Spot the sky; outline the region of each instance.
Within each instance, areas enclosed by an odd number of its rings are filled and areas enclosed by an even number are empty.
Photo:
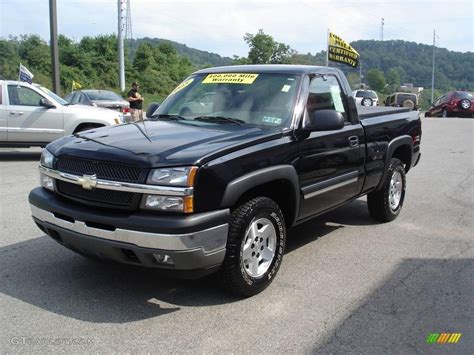
[[[437,31],[437,46],[460,52],[474,51],[474,0],[429,1],[425,0],[367,1],[322,0],[304,1],[231,1],[224,0],[211,2],[196,1],[131,0],[131,7],[133,38],[155,37],[173,40],[191,47],[228,56],[247,56],[248,48],[242,37],[247,33],[256,33],[260,29],[273,36],[276,41],[285,43],[300,53],[315,53],[325,49],[328,28],[346,41],[381,38],[381,19],[384,19],[384,40],[397,39],[427,44],[433,43],[433,29]],[[79,41],[84,36],[117,33],[117,0],[58,0],[58,32]],[[49,41],[49,0],[0,0],[0,37],[17,36],[23,34],[37,34]]]

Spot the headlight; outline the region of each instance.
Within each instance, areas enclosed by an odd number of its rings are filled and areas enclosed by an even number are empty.
[[[43,149],[43,151],[41,155],[40,164],[45,167],[49,168],[53,168],[55,156],[46,149]]]
[[[197,167],[191,166],[193,167],[175,167],[155,169],[150,172],[147,180],[147,184],[178,187],[190,187],[194,186]],[[141,208],[146,209],[150,209],[164,211],[169,211],[189,213],[193,213],[194,205],[193,196],[175,196],[153,195],[144,194],[142,198]]]
[[[147,180],[148,184],[158,185],[175,186],[189,187],[194,185],[194,181],[197,169],[197,167],[173,167],[171,168],[165,168],[155,169],[151,171]]]
[[[148,209],[158,210],[163,211],[168,211],[189,213],[193,213],[193,196],[178,197],[174,196],[150,195],[144,195],[142,198],[141,208]]]

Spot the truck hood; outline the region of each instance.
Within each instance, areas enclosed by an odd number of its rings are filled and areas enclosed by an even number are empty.
[[[57,156],[62,155],[135,164],[145,168],[173,166],[200,165],[225,154],[251,145],[281,137],[281,129],[266,129],[249,126],[238,126],[229,124],[199,123],[186,123],[171,121],[144,121],[142,122],[132,123],[95,129],[59,139],[48,145],[47,149]]]

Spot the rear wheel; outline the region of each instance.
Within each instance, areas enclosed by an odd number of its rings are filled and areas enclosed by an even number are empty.
[[[230,221],[226,255],[220,271],[220,276],[224,287],[232,293],[239,296],[247,297],[257,294],[270,285],[277,273],[282,261],[286,239],[286,232],[283,215],[278,206],[273,200],[265,197],[258,197],[242,204],[232,213]]]
[[[405,169],[403,164],[398,158],[392,158],[389,164],[385,180],[382,186],[379,190],[369,193],[367,197],[368,208],[372,217],[382,222],[388,222],[394,220],[399,214],[402,208],[405,196],[406,180]]]
[[[414,102],[411,100],[407,100],[409,99],[405,100],[404,100],[402,104],[402,107],[409,108],[413,110],[415,106]]]
[[[366,107],[374,105],[373,104],[373,100],[370,98],[363,98],[361,102],[362,106],[366,106]]]

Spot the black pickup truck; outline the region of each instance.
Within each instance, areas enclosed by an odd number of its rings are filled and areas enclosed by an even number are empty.
[[[237,295],[250,296],[259,292],[269,285],[277,273],[283,259],[287,229],[366,194],[370,213],[378,221],[387,222],[396,218],[401,210],[405,196],[406,174],[420,159],[421,123],[418,112],[403,108],[367,108],[358,112],[345,76],[338,69],[314,66],[257,65],[210,68],[195,72],[179,85],[160,106],[155,104],[148,119],[140,122],[90,130],[59,139],[49,144],[43,152],[39,169],[41,186],[32,190],[29,196],[33,219],[42,231],[64,246],[83,255],[161,269],[186,277],[197,277],[217,272],[225,287]]]

